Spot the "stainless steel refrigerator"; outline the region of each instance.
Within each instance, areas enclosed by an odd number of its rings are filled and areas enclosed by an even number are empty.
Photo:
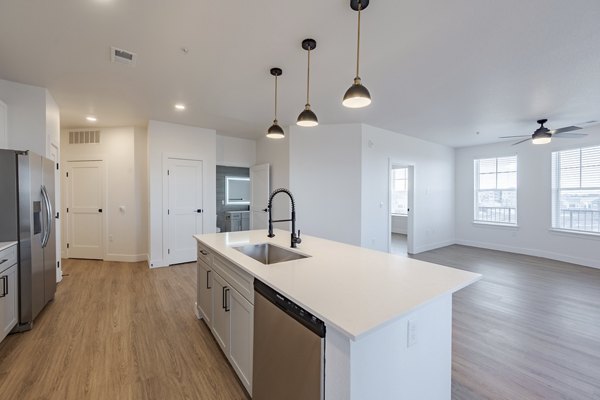
[[[18,241],[19,297],[19,323],[14,331],[24,331],[32,328],[34,320],[47,303],[54,298],[56,287],[56,271],[57,265],[54,205],[55,193],[55,172],[56,164],[52,161],[34,153],[26,151],[0,150],[0,241]]]

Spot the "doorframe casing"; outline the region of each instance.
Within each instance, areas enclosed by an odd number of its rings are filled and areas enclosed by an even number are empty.
[[[168,252],[170,240],[168,207],[169,203],[169,187],[168,164],[170,159],[186,160],[193,161],[198,161],[202,163],[202,203],[205,208],[205,180],[205,160],[201,159],[196,155],[179,153],[162,153],[162,177],[163,175],[162,185],[162,252],[161,256],[164,266],[170,266],[170,256]],[[202,219],[202,230],[205,232],[206,219],[203,212]]]
[[[388,196],[387,213],[388,217],[387,232],[387,252],[391,253],[392,220],[391,208],[392,188],[392,170],[394,166],[397,166],[408,169],[407,175],[409,188],[408,193],[408,206],[409,210],[407,216],[407,254],[414,254],[414,238],[416,210],[414,199],[415,198],[416,178],[416,167],[415,163],[389,158],[388,161]]]

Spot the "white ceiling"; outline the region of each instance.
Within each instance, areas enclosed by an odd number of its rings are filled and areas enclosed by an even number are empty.
[[[55,0],[0,1],[0,78],[47,87],[60,105],[62,127],[86,127],[85,115],[97,114],[99,126],[146,125],[149,118],[216,129],[221,134],[250,138],[260,137],[272,121],[273,81],[267,70],[274,65],[284,68],[280,83],[280,124],[292,125],[304,104],[306,53],[299,45],[306,36],[318,40],[312,59],[311,103],[321,123],[361,122],[456,147],[497,141],[497,136],[530,133],[536,128],[535,119],[548,117],[550,129],[600,119],[600,0],[453,0],[374,0],[364,13],[361,76],[374,98],[370,108],[359,110],[345,109],[340,102],[354,75],[356,13],[349,9],[349,0],[315,0],[293,1],[271,0]],[[109,62],[110,45],[138,53],[138,63],[134,68]],[[174,102],[185,102],[186,112],[175,112]],[[181,46],[190,49],[187,55],[181,51]]]

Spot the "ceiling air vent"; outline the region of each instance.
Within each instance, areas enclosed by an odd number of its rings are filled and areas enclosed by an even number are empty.
[[[131,65],[132,66],[136,65],[137,56],[135,53],[125,50],[114,47],[111,47],[111,62],[118,62]]]
[[[69,144],[91,144],[96,143],[96,144],[100,142],[100,131],[98,130],[91,131],[87,130],[83,131],[69,131]]]

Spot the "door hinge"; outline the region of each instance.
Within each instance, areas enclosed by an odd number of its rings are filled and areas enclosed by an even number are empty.
[[[55,219],[59,219],[59,212],[57,212],[55,218]]]
[[[56,169],[59,170],[59,163],[56,163]]]
[[[170,215],[170,210],[168,208],[168,215]]]
[[[60,269],[60,261],[57,261],[57,269]]]
[[[168,254],[170,254],[170,249],[168,249]]]
[[[69,177],[69,173],[67,171],[66,173],[66,177],[68,178]]]
[[[67,243],[67,249],[71,246],[69,245],[71,244]]]
[[[69,208],[66,208],[66,212],[69,213]]]
[[[170,175],[170,170],[167,170],[167,175]]]

